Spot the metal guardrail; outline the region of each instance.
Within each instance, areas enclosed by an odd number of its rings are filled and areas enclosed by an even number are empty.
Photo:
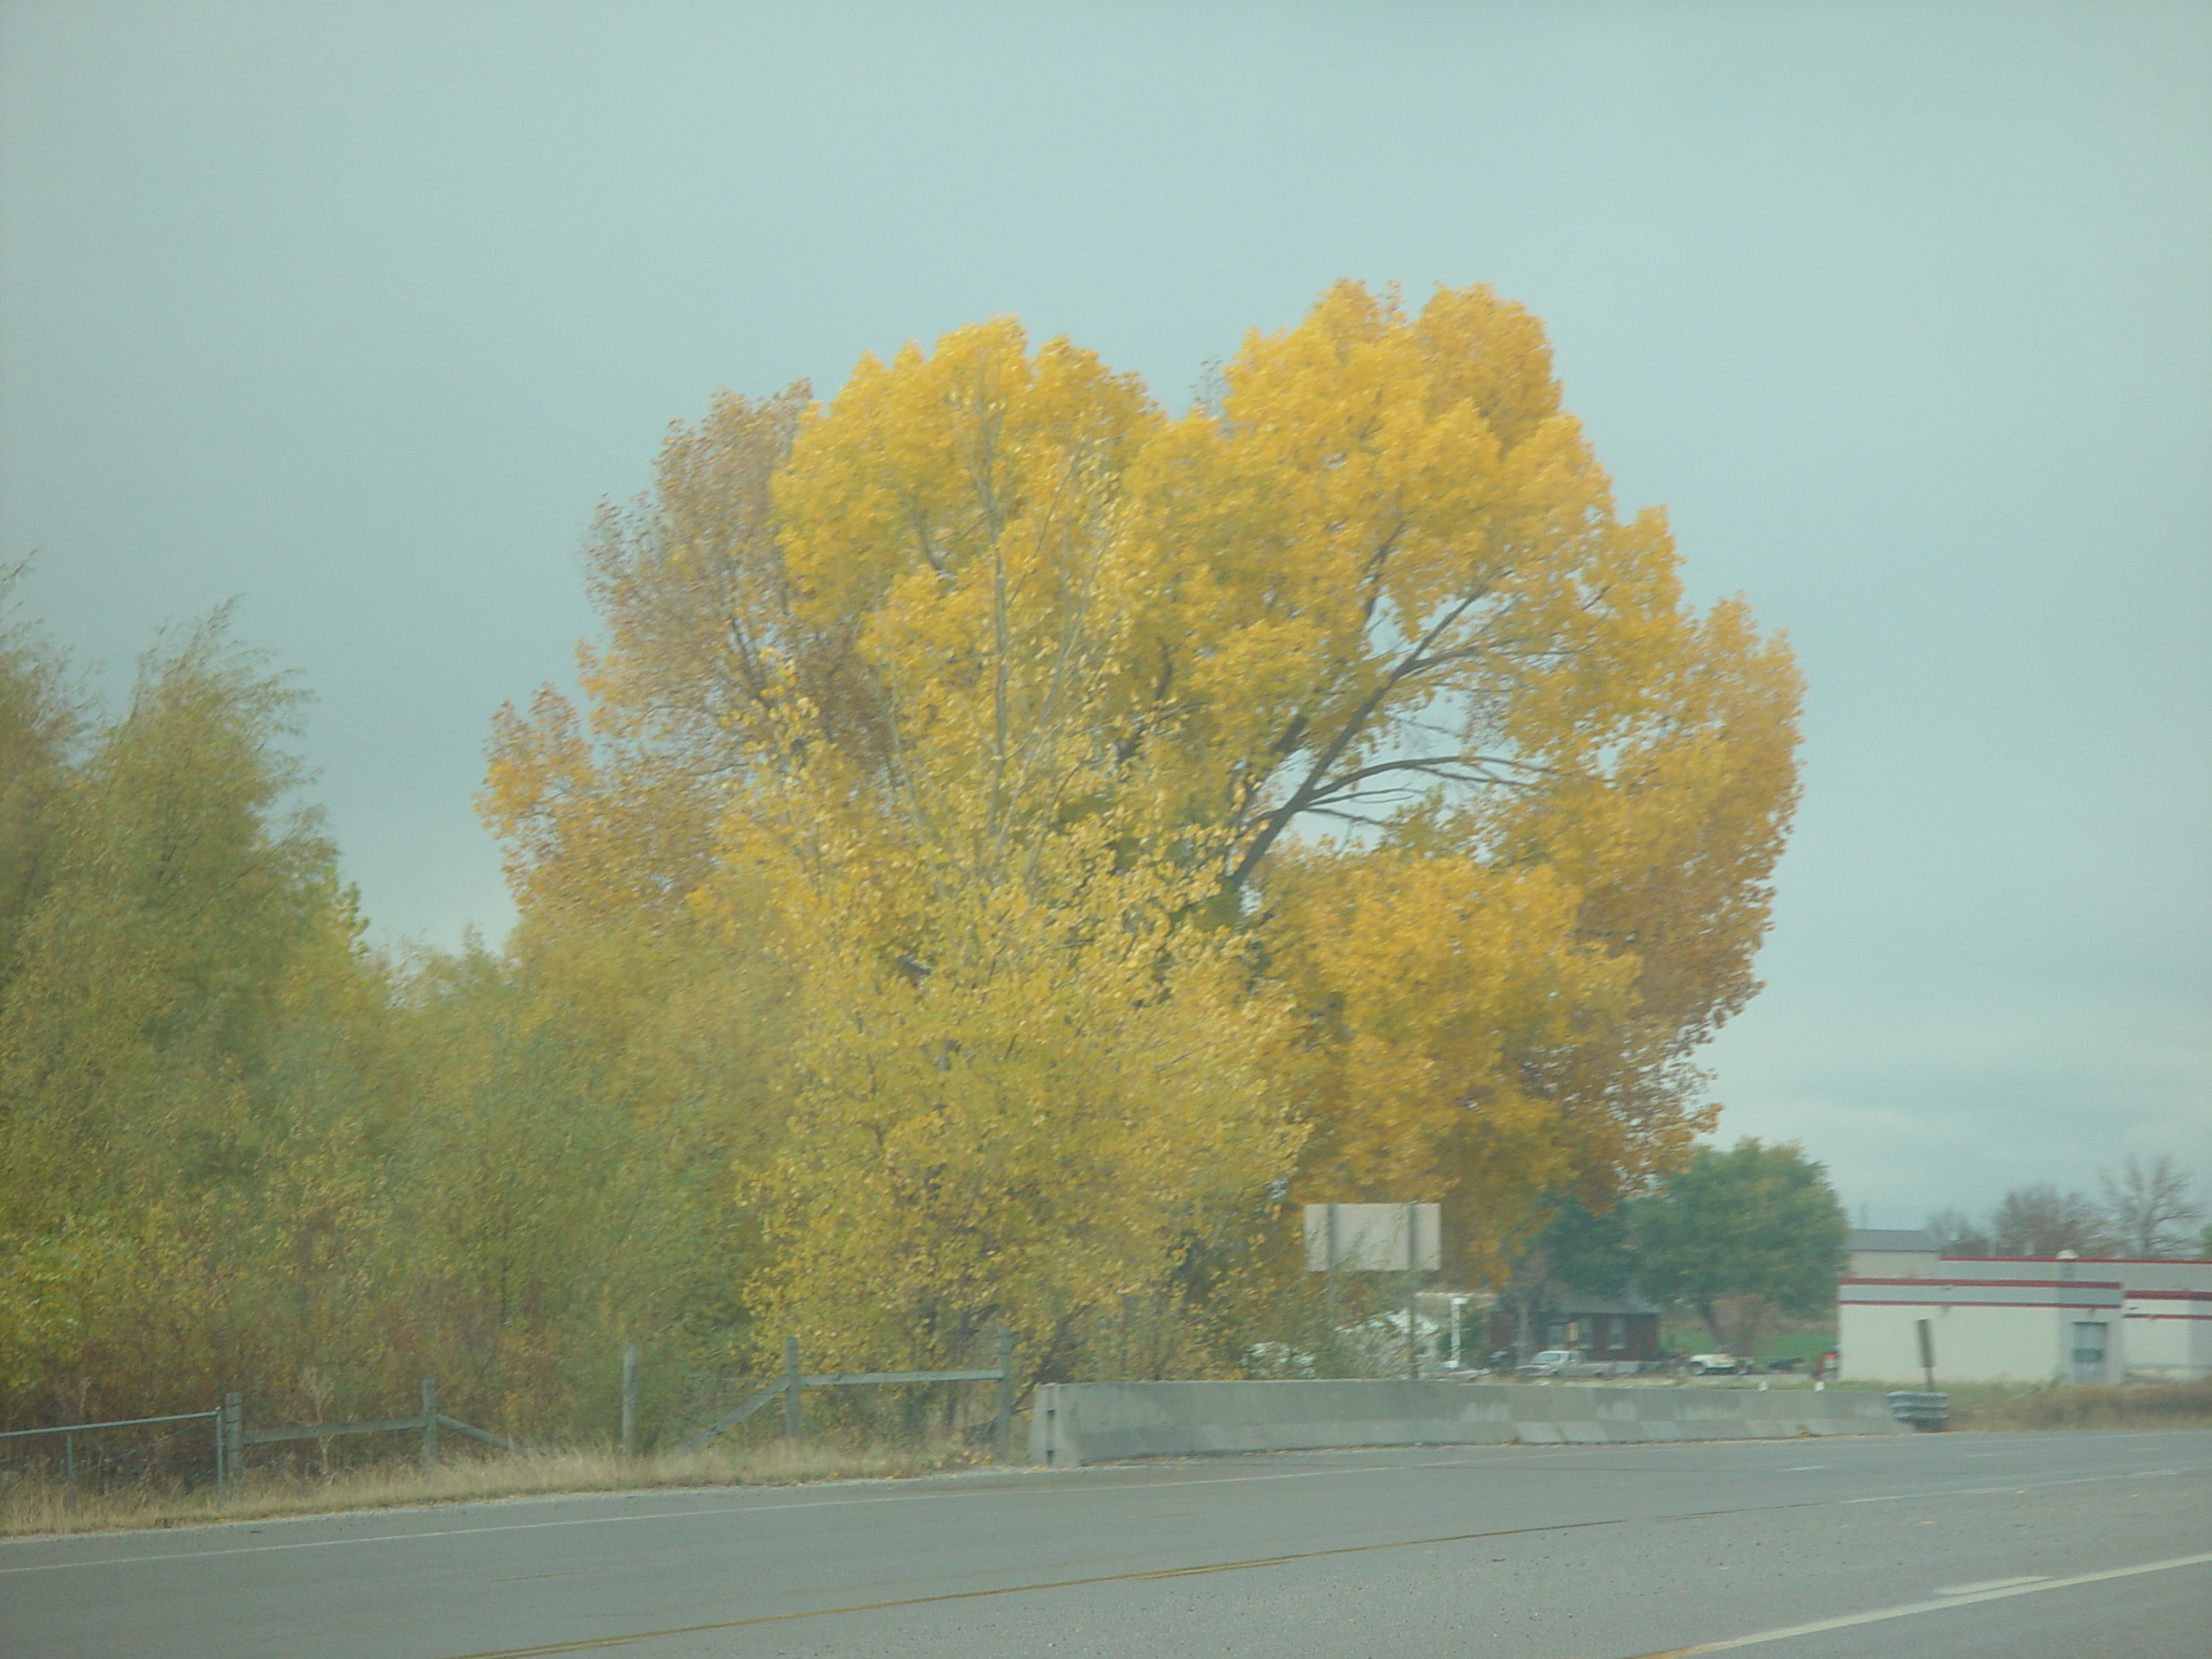
[[[1948,1394],[1938,1392],[1897,1390],[1888,1392],[1885,1396],[1891,1414],[1897,1421],[1909,1423],[1917,1431],[1941,1430],[1948,1421]]]
[[[999,1385],[993,1428],[994,1453],[1002,1462],[1007,1458],[1013,1402],[1012,1338],[1010,1330],[1001,1325],[996,1332],[998,1365],[990,1369],[933,1370],[859,1373],[804,1374],[800,1370],[798,1338],[785,1338],[784,1346],[785,1372],[780,1379],[768,1384],[682,1445],[682,1452],[699,1451],[774,1400],[783,1401],[785,1437],[796,1441],[802,1438],[800,1391],[805,1388],[844,1387],[911,1383],[994,1382]]]

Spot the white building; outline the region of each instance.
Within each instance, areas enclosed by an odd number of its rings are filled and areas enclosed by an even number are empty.
[[[2118,1280],[2124,1288],[2126,1366],[2131,1374],[2166,1380],[2212,1376],[2212,1261],[2149,1258],[1944,1258],[1941,1268],[1947,1277],[2009,1281],[2033,1274],[2066,1281]]]
[[[2082,1258],[2063,1255],[2050,1257],[1942,1257],[1940,1266],[1941,1277],[2005,1280],[2031,1277],[2119,1280],[2128,1291],[2174,1289],[2212,1291],[2212,1260],[2161,1258]]]
[[[1839,1285],[1840,1375],[1845,1380],[1910,1383],[1923,1377],[1918,1326],[1925,1321],[1932,1345],[1935,1378],[1939,1388],[1945,1381],[2119,1382],[2127,1371],[2124,1287],[2116,1280],[1899,1276],[1847,1278]]]
[[[2126,1292],[2125,1318],[2127,1365],[2130,1374],[2163,1379],[2181,1380],[2212,1376],[2212,1289],[2131,1288]]]
[[[1897,1282],[2043,1287],[2118,1283],[2123,1309],[2107,1355],[2124,1355],[2125,1373],[2167,1379],[2212,1376],[2212,1261],[2153,1258],[1970,1257],[1942,1256],[1931,1235],[1907,1230],[1853,1230],[1847,1239],[1851,1274],[1843,1285]],[[1910,1323],[1923,1314],[1851,1315],[1851,1306],[1904,1306],[1903,1300],[1840,1293],[1843,1375],[1887,1380],[1919,1376],[1916,1348],[1909,1366],[1897,1370],[1892,1322],[1904,1319],[1904,1342],[1915,1342]],[[2019,1327],[2012,1315],[1974,1315],[1975,1320],[1994,1319],[2004,1332],[1986,1351],[1978,1325],[1955,1323],[1959,1340],[1937,1350],[1937,1379],[1982,1380],[2012,1373],[2023,1354],[2012,1351]],[[1851,1332],[1855,1325],[1874,1343],[1874,1351],[1854,1354]],[[2033,1371],[2037,1379],[2072,1376],[2070,1359],[2066,1367]],[[1975,1299],[1958,1289],[1948,1306],[1970,1306]],[[2039,1326],[2026,1345],[2044,1341]],[[1947,1303],[1938,1295],[1929,1305],[1941,1309]]]

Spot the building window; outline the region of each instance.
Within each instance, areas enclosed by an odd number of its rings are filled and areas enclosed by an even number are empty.
[[[1606,1319],[1605,1350],[1610,1352],[1618,1352],[1626,1349],[1626,1319],[1622,1317],[1612,1317]]]

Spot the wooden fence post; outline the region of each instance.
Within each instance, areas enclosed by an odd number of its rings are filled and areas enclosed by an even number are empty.
[[[639,1345],[633,1342],[624,1344],[621,1360],[620,1436],[622,1455],[626,1460],[636,1455],[636,1432]]]
[[[997,1462],[1008,1462],[1010,1433],[1014,1395],[1013,1369],[1013,1341],[1010,1328],[1002,1323],[998,1325],[996,1334],[996,1360],[1000,1375],[997,1385],[994,1433],[994,1454]]]
[[[785,1337],[784,1344],[784,1423],[785,1437],[795,1444],[800,1440],[802,1433],[801,1394],[798,1342],[797,1337]]]
[[[439,1457],[436,1383],[433,1376],[422,1379],[421,1392],[423,1421],[420,1456],[421,1466],[426,1476],[435,1468]]]
[[[245,1469],[242,1395],[232,1390],[225,1395],[221,1431],[226,1447],[226,1461],[231,1495],[242,1494]]]

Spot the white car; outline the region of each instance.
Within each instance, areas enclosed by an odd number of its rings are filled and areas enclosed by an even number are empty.
[[[1542,1351],[1517,1369],[1522,1375],[1538,1377],[1593,1377],[1607,1375],[1611,1368],[1603,1363],[1588,1360],[1581,1351],[1569,1350]]]
[[[1707,1353],[1689,1356],[1684,1363],[1690,1376],[1697,1376],[1714,1372],[1743,1374],[1751,1367],[1752,1361],[1726,1353]]]

